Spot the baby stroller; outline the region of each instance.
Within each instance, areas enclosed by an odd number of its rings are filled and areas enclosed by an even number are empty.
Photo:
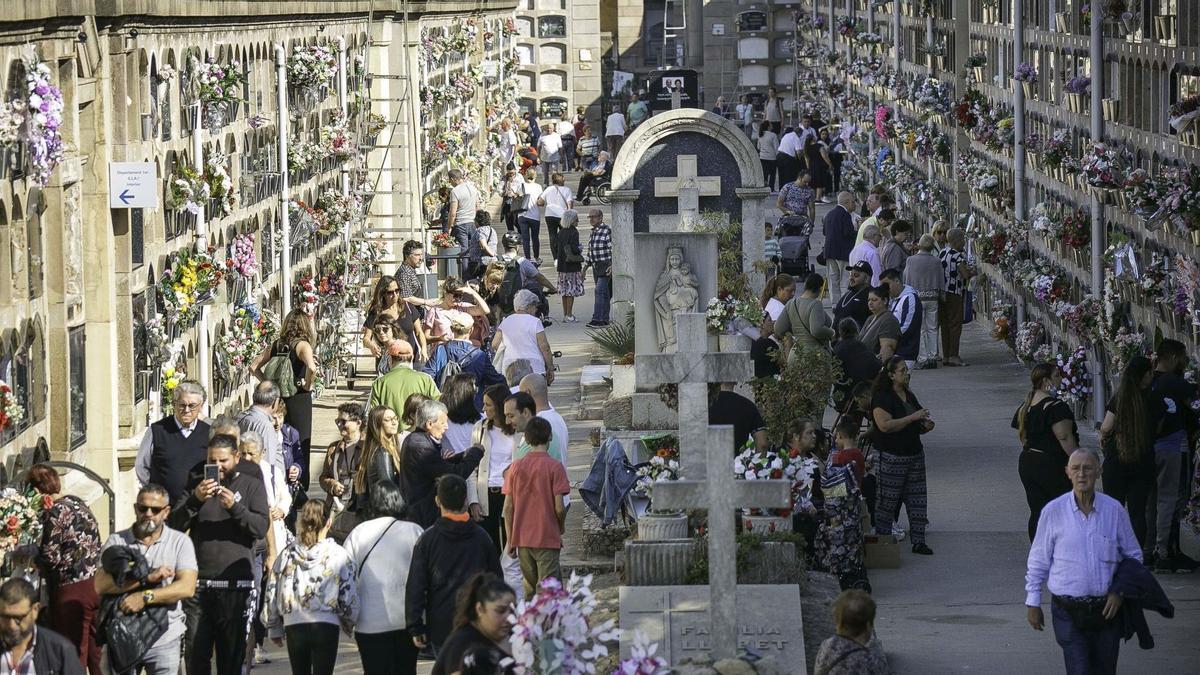
[[[780,272],[802,279],[813,270],[809,262],[810,239],[812,228],[812,224],[806,216],[798,215],[789,215],[780,219],[778,226],[778,241],[781,253]]]

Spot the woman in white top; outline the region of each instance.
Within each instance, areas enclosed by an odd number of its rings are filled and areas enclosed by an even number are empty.
[[[779,137],[771,128],[771,124],[763,123],[758,136],[757,145],[761,164],[766,182],[774,193],[776,182],[776,161],[779,145]]]
[[[541,321],[536,315],[539,303],[537,295],[525,288],[516,293],[513,301],[514,313],[509,315],[498,325],[492,343],[493,350],[504,349],[500,371],[505,372],[509,364],[519,359],[529,359],[534,373],[544,375],[548,385],[553,381],[553,356]]]
[[[524,173],[525,182],[521,186],[522,199],[518,208],[525,205],[526,209],[518,214],[517,223],[522,239],[523,250],[525,258],[535,260],[540,265],[540,225],[541,213],[539,204],[542,188],[536,181],[536,171],[532,167]]]
[[[481,414],[475,405],[475,376],[466,372],[460,372],[450,377],[442,384],[440,400],[447,408],[449,424],[442,438],[442,452],[447,458],[464,452],[472,443],[472,431],[481,419]]]
[[[483,399],[484,417],[472,429],[471,444],[482,445],[485,453],[473,476],[473,480],[468,481],[468,502],[473,516],[482,518],[481,525],[492,539],[498,555],[502,549],[501,537],[503,530],[501,526],[505,497],[502,491],[504,473],[511,463],[517,435],[515,431],[507,422],[504,411],[504,401],[511,394],[506,384],[496,384],[485,390]]]
[[[556,172],[551,175],[551,184],[545,187],[538,200],[538,205],[543,208],[550,244],[550,250],[553,257],[557,249],[557,238],[564,211],[574,208],[574,195],[571,189],[564,185],[564,177],[562,173]]]
[[[768,281],[760,298],[760,302],[763,307],[765,315],[763,330],[764,335],[771,336],[774,332],[774,324],[782,314],[785,309],[787,302],[795,296],[796,288],[796,280],[788,274],[778,274]]]
[[[380,516],[355,526],[343,546],[358,571],[357,588],[360,604],[355,636],[363,666],[364,675],[415,675],[418,652],[406,630],[406,584],[415,545],[423,531],[419,525],[404,520],[405,503],[398,487],[386,481],[372,489],[371,512]]]

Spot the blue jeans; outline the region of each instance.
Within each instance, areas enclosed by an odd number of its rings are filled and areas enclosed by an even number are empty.
[[[1106,623],[1102,629],[1084,631],[1074,626],[1066,610],[1052,604],[1051,609],[1055,637],[1063,652],[1067,675],[1104,675],[1115,674],[1120,644],[1121,622],[1115,619]]]
[[[528,259],[535,259],[540,257],[540,219],[533,219],[520,216],[517,222],[522,241],[524,257]]]
[[[612,280],[611,275],[594,276],[595,286],[594,306],[592,318],[592,322],[599,322],[608,323],[610,319],[611,285]]]

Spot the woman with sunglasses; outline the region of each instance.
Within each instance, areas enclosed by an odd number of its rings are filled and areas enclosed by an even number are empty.
[[[378,359],[386,356],[386,347],[388,343],[379,338],[375,333],[376,323],[389,322],[399,329],[399,333],[392,337],[407,340],[414,350],[414,367],[419,369],[427,356],[427,337],[418,312],[410,303],[404,301],[400,294],[400,284],[394,276],[385,275],[380,278],[375,287],[371,303],[364,319],[362,339],[363,345]]]

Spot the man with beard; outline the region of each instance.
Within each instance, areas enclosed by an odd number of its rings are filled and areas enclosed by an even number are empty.
[[[186,535],[165,525],[170,512],[168,494],[162,486],[150,484],[141,488],[135,501],[135,522],[132,527],[112,534],[104,545],[105,549],[116,546],[127,546],[144,556],[151,570],[144,584],[134,581],[123,587],[118,587],[111,576],[101,568],[97,573],[95,583],[99,595],[123,595],[121,610],[133,614],[150,605],[169,606],[167,631],[147,650],[136,667],[158,675],[170,675],[178,672],[181,652],[181,640],[185,632],[185,616],[179,602],[194,596],[197,584],[198,568],[193,543]]]
[[[38,615],[41,607],[36,589],[22,577],[12,577],[0,585],[0,641],[4,650],[0,658],[0,672],[17,674],[21,673],[83,675],[84,671],[75,646],[66,638],[47,628],[37,626]]]
[[[860,261],[847,267],[849,283],[849,287],[839,300],[833,305],[834,317],[833,322],[835,326],[840,324],[841,320],[845,318],[853,318],[861,329],[869,315],[867,304],[867,295],[870,288],[869,284],[873,273],[871,265],[865,261]]]

